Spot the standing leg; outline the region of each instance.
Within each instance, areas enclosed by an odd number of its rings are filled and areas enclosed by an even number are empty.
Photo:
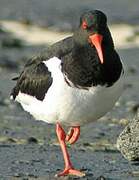
[[[64,131],[64,130],[58,122],[56,125],[56,131],[58,139],[60,144],[64,159],[65,165],[65,167],[63,171],[56,175],[57,176],[72,175],[80,176],[81,177],[86,175],[78,170],[74,169],[70,160],[70,158],[67,150],[65,141],[66,137],[66,135]]]

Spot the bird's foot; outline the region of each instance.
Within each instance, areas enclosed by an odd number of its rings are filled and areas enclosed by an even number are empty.
[[[69,169],[65,168],[63,171],[55,175],[55,177],[65,176],[68,175],[72,175],[76,176],[81,177],[85,176],[85,173],[82,172],[73,168],[67,168]]]
[[[65,140],[70,144],[74,144],[78,139],[80,135],[80,126],[78,126],[74,127],[70,128],[70,129],[67,135],[66,136]]]

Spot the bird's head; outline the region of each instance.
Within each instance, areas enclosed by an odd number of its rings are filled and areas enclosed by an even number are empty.
[[[110,33],[107,26],[107,19],[106,15],[102,12],[98,10],[91,10],[93,11],[88,11],[82,14],[82,16],[80,18],[80,23],[77,35],[78,41],[83,44],[86,42],[90,44],[91,46],[96,48],[100,61],[101,64],[105,63],[104,62],[103,54],[102,43],[107,35],[108,35],[110,40],[112,41]],[[112,44],[113,46],[113,41]]]

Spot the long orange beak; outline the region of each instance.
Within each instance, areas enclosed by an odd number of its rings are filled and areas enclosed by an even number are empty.
[[[103,36],[99,34],[94,34],[89,36],[89,41],[91,41],[91,42],[95,47],[97,51],[101,64],[105,63],[104,62],[102,48],[101,46],[102,42]]]

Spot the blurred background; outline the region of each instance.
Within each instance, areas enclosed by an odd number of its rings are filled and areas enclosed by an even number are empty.
[[[95,172],[90,178],[104,175],[107,177],[118,179],[128,179],[130,172],[130,165],[123,159],[116,149],[116,140],[122,130],[135,116],[139,107],[139,19],[139,0],[119,0],[115,1],[109,0],[105,1],[99,0],[68,0],[70,1],[61,0],[0,0],[0,148],[0,173],[1,177],[16,176],[22,177],[30,175],[34,176],[51,176],[51,172],[57,170],[55,166],[51,169],[46,162],[49,158],[49,162],[55,161],[56,166],[61,163],[58,158],[59,146],[57,149],[57,140],[54,132],[56,128],[52,125],[48,125],[42,122],[36,121],[27,113],[23,111],[19,104],[9,101],[9,94],[15,83],[11,79],[19,74],[28,59],[42,51],[52,44],[72,34],[73,30],[78,26],[79,18],[83,11],[90,9],[98,9],[103,11],[108,17],[108,22],[115,44],[115,46],[125,66],[125,89],[120,99],[112,111],[102,118],[93,124],[82,127],[82,135],[74,150],[77,154],[77,149],[81,152],[77,155],[83,163],[87,162],[86,158],[96,160],[94,167]],[[43,147],[43,152],[40,158],[40,149],[37,148]],[[92,169],[92,165],[88,163],[87,170]],[[129,174],[123,174],[122,166],[127,173],[129,170]],[[38,163],[33,161],[37,157]],[[47,152],[50,151],[52,152],[46,156]],[[115,171],[110,169],[114,166]],[[109,154],[105,154],[108,149]],[[32,151],[36,155],[32,156]],[[93,150],[94,156],[91,155]],[[86,157],[83,152],[87,153]],[[97,156],[98,151],[99,155]]]

